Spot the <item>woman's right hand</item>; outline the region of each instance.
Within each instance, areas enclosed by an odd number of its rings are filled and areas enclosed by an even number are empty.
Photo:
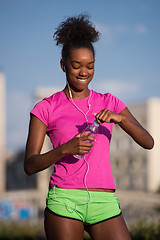
[[[37,172],[39,172],[51,166],[68,154],[74,155],[77,154],[85,154],[89,152],[93,146],[92,141],[96,141],[95,140],[94,138],[89,136],[85,136],[81,133],[77,135],[69,141],[68,142],[57,147],[45,153],[40,153],[46,133],[47,127],[44,123],[35,116],[31,114],[31,117],[29,131],[26,147],[25,157],[24,162],[24,168],[25,172],[29,175],[31,175]]]
[[[70,155],[81,154],[85,154],[89,153],[89,152],[93,146],[93,143],[92,142],[96,140],[93,137],[89,136],[85,136],[83,135],[82,137],[82,133],[80,133],[78,134],[66,143],[64,144],[63,145],[64,150],[66,154],[72,154]]]

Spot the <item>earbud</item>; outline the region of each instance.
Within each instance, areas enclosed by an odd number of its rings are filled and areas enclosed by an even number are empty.
[[[64,73],[66,70],[65,65],[63,68]]]

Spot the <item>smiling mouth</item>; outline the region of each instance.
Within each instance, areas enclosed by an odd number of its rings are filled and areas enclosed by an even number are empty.
[[[89,78],[82,79],[78,78],[78,80],[82,82],[86,82],[88,79]]]

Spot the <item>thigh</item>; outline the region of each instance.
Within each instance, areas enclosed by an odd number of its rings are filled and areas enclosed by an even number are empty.
[[[44,223],[47,240],[83,240],[84,232],[84,227],[82,222],[77,220],[67,218],[63,217],[53,214],[46,209],[45,212],[45,218]]]
[[[89,226],[88,226],[86,230],[87,230],[93,240],[131,240],[131,238],[124,220],[122,214],[114,218]]]

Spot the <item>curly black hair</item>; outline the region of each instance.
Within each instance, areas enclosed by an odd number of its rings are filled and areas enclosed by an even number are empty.
[[[73,17],[68,17],[65,21],[61,22],[59,26],[56,28],[56,32],[54,33],[53,38],[57,41],[56,45],[62,45],[62,56],[63,60],[66,60],[68,56],[69,58],[70,49],[73,48],[85,48],[83,47],[90,49],[93,53],[94,57],[95,56],[95,52],[92,43],[98,41],[100,33],[96,31],[95,27],[92,22],[89,21],[89,15],[87,14],[80,14],[80,15]]]

